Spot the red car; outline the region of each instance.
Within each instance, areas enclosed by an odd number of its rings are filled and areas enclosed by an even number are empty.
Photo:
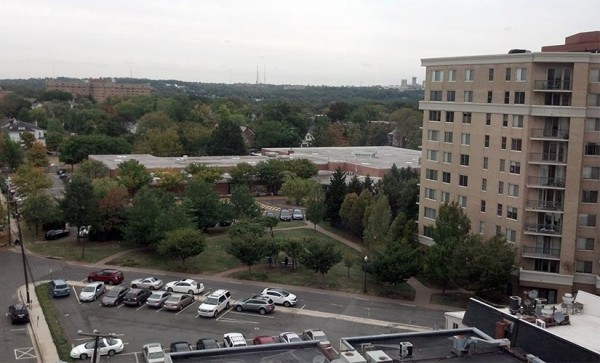
[[[104,269],[102,270],[93,272],[88,275],[88,282],[101,281],[109,285],[118,284],[122,283],[124,281],[124,277],[123,273],[119,270],[111,269]]]

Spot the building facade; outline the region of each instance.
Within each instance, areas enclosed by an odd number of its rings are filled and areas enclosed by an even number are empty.
[[[519,52],[500,55],[423,59],[421,64],[426,67],[425,98],[419,106],[424,111],[419,216],[419,238],[423,244],[432,244],[431,232],[440,204],[455,200],[464,208],[471,221],[472,231],[488,238],[500,233],[518,248],[520,290],[537,289],[540,296],[553,303],[562,294],[579,290],[600,294],[600,207],[597,200],[600,187],[600,54],[587,52]]]
[[[81,80],[74,81],[70,80],[46,79],[46,91],[51,91],[55,90],[67,92],[73,94],[74,96],[93,97],[96,101],[101,102],[111,96],[128,97],[133,97],[141,95],[148,95],[152,92],[149,84],[117,83],[110,79],[91,79],[80,81]]]

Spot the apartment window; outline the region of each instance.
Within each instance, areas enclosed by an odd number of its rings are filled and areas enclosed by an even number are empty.
[[[430,180],[437,181],[438,177],[438,171],[436,170],[430,169],[426,169],[426,179]]]
[[[525,92],[514,92],[514,104],[525,104]]]
[[[463,208],[466,208],[467,206],[467,197],[465,196],[459,195],[458,198],[458,205]]]
[[[439,141],[439,131],[437,130],[428,130],[428,140],[431,141]]]
[[[457,81],[456,80],[456,70],[454,69],[450,69],[448,73],[448,81],[453,82]]]
[[[582,250],[593,251],[594,249],[595,242],[594,238],[577,238],[576,244],[577,248],[577,249]]]
[[[485,135],[484,138],[484,147],[488,148],[490,144],[490,135]]]
[[[509,183],[508,186],[508,195],[514,197],[518,197],[519,195],[519,185]]]
[[[481,190],[483,191],[487,191],[487,180],[488,179],[484,178],[482,180],[481,186]]]
[[[520,171],[521,163],[516,161],[510,161],[509,164],[509,172],[512,174],[520,174]]]
[[[484,232],[485,226],[485,222],[483,221],[479,221],[479,234],[483,234]]]
[[[504,104],[509,104],[510,102],[510,93],[509,91],[505,91],[504,94]]]
[[[505,170],[505,159],[500,159],[499,162],[499,170],[500,172],[504,172]]]
[[[506,149],[507,145],[507,137],[503,137],[505,136],[501,137],[501,149],[504,150]]]
[[[518,138],[511,138],[511,150],[514,151],[521,151],[522,149],[522,139]]]
[[[600,167],[583,167],[582,170],[582,178],[585,179],[590,179],[599,180],[600,178]]]
[[[451,173],[447,172],[442,172],[442,182],[445,183],[450,183],[451,181]]]
[[[588,106],[600,106],[600,94],[589,94],[588,97]]]
[[[431,238],[433,237],[433,228],[430,226],[424,226],[423,231],[424,236]]]
[[[502,125],[503,127],[507,127],[508,126],[508,122],[509,116],[508,114],[503,114],[503,120]]]
[[[579,214],[579,226],[584,227],[595,227],[596,225],[596,215],[590,214]]]
[[[486,170],[488,169],[489,160],[488,157],[483,157],[483,169]]]
[[[443,162],[448,164],[452,163],[452,153],[450,152],[444,152],[443,155]]]
[[[486,119],[485,124],[486,126],[490,126],[491,124],[491,113],[486,113]]]
[[[428,149],[427,152],[427,160],[432,161],[437,161],[438,159],[438,152],[439,151],[435,150]]]
[[[508,206],[507,209],[507,218],[510,219],[517,220],[518,214],[518,209],[515,207]]]
[[[501,235],[502,233],[501,229],[502,227],[498,225],[495,226],[496,231],[496,235]]]
[[[516,243],[516,236],[517,234],[515,230],[510,229],[506,229],[506,234],[505,232],[507,242]]]
[[[462,133],[461,136],[461,144],[464,145],[470,145],[470,134],[468,133]]]
[[[450,203],[450,193],[446,192],[441,192],[441,202],[444,203]]]
[[[581,201],[583,203],[597,203],[598,199],[598,191],[592,190],[582,190]]]
[[[480,212],[486,212],[486,202],[485,200],[481,200],[480,205]]]
[[[461,154],[460,157],[460,165],[463,166],[469,166],[470,158],[471,157],[467,154]]]
[[[598,156],[600,155],[600,143],[586,143],[584,147],[584,151],[585,155]]]
[[[462,123],[465,124],[471,124],[472,117],[472,113],[470,112],[463,112]]]
[[[559,263],[560,261],[553,260],[539,259],[535,259],[534,262],[534,269],[535,271],[539,271],[555,273],[559,273]]]
[[[497,203],[497,214],[498,216],[502,216],[503,210],[503,205],[499,203],[498,205]]]
[[[523,115],[513,115],[513,118],[512,127],[517,128],[521,128],[523,127],[523,123],[524,117]]]
[[[446,117],[445,122],[454,122],[454,112],[452,111],[446,111]]]
[[[441,111],[430,110],[429,113],[429,121],[440,121],[441,119]]]
[[[516,81],[526,81],[527,79],[527,69],[525,68],[516,68],[516,78],[515,76]]]
[[[511,68],[506,68],[505,71],[505,81],[511,81]]]
[[[427,218],[432,219],[436,219],[436,210],[432,208],[426,207],[424,209],[424,217]]]
[[[449,131],[445,131],[444,134],[444,142],[448,143],[452,143],[453,141],[453,132]]]
[[[465,187],[469,186],[468,185],[468,176],[464,175],[459,175],[459,185]]]
[[[473,102],[473,91],[464,91],[464,102]]]
[[[465,81],[474,81],[474,69],[466,69],[465,74]]]
[[[592,261],[588,261],[576,260],[575,263],[575,271],[578,273],[592,273]]]
[[[425,188],[425,198],[428,199],[435,200],[436,198],[436,191],[435,189]]]
[[[453,91],[447,91],[447,101],[452,102],[456,101],[455,100],[455,93],[457,92]]]
[[[585,120],[585,130],[588,131],[600,131],[600,118],[589,118]]]
[[[443,70],[433,70],[432,73],[432,82],[442,82],[444,77],[444,73]]]
[[[488,71],[488,81],[493,81],[494,79],[494,68],[489,68]]]
[[[498,184],[498,194],[501,195],[504,193],[504,183],[503,181],[499,181]]]
[[[430,101],[442,101],[442,91],[430,91]]]
[[[590,72],[590,82],[600,82],[600,69],[591,69]]]

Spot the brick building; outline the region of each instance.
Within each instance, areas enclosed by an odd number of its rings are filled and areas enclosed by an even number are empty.
[[[69,81],[53,79],[46,79],[46,91],[51,91],[55,90],[68,92],[76,96],[92,97],[100,103],[110,96],[133,97],[141,95],[147,95],[151,93],[151,88],[149,84],[117,83],[110,79],[90,79],[84,80]]]

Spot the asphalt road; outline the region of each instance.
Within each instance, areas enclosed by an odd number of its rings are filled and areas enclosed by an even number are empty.
[[[75,346],[88,340],[77,335],[78,330],[89,332],[96,329],[102,332],[119,334],[126,344],[124,353],[111,358],[109,362],[142,362],[139,352],[143,344],[160,341],[166,347],[172,342],[181,340],[193,343],[202,336],[222,341],[222,334],[229,332],[240,332],[249,340],[258,335],[277,335],[285,331],[301,332],[306,329],[315,328],[324,330],[337,350],[340,338],[346,336],[380,334],[405,331],[413,325],[429,328],[443,327],[444,321],[443,312],[433,311],[395,302],[374,300],[367,297],[333,293],[311,289],[290,288],[299,298],[297,306],[290,308],[278,306],[273,314],[263,316],[252,313],[239,313],[232,310],[221,313],[217,319],[199,318],[196,312],[200,300],[180,312],[123,306],[115,307],[102,307],[99,302],[80,303],[76,297],[81,287],[73,286],[74,290],[69,298],[54,299],[55,305],[61,316],[61,323],[68,338]],[[87,275],[94,267],[72,264],[63,261],[29,256],[29,263],[34,279],[38,281],[59,277],[79,282],[82,286]],[[198,279],[206,285],[204,295],[219,288],[229,289],[233,300],[245,298],[260,292],[266,285],[259,283],[206,277]],[[23,282],[20,254],[4,251],[0,256],[0,287],[5,291],[14,292]],[[2,325],[2,335],[7,338],[0,348],[1,357],[15,356],[15,349],[32,346],[26,330],[15,330],[7,320],[8,326]],[[147,272],[140,272],[135,269],[123,268],[126,286],[132,279],[148,276]],[[186,277],[170,273],[166,275],[153,274],[166,282]],[[0,299],[6,307],[17,297],[4,294]]]

